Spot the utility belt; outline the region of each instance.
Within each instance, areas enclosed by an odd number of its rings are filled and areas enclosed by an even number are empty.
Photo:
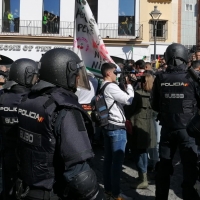
[[[30,189],[26,197],[31,199],[31,198],[35,199],[48,200],[61,200],[57,195],[53,193],[53,191],[42,190],[38,189]]]
[[[47,200],[62,200],[55,194],[54,194],[52,190],[50,191],[41,189],[33,188],[24,185],[22,180],[20,179],[19,178],[16,182],[16,198],[17,200],[30,199]]]

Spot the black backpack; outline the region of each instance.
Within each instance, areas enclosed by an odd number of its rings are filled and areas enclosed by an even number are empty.
[[[103,94],[105,89],[107,85],[111,83],[112,82],[106,82],[103,87],[100,89],[98,94],[93,98],[92,103],[92,108],[91,117],[92,121],[96,123],[97,126],[106,126],[108,123],[109,112],[113,105],[114,105],[115,101],[113,103],[108,110],[107,105],[105,101],[104,96]]]

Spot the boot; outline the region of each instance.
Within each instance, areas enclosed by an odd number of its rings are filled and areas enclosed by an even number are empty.
[[[132,188],[137,189],[146,189],[148,187],[147,174],[148,173],[139,173],[139,177],[136,182],[131,185]]]

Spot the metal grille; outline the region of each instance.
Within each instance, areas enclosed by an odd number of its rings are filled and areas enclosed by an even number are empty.
[[[157,41],[166,41],[168,36],[168,22],[165,20],[159,20],[157,23],[156,38]],[[150,41],[153,41],[154,39],[155,34],[154,27],[154,22],[152,19],[149,23],[150,28],[149,26]]]
[[[69,22],[63,21],[47,25],[47,26],[43,24],[41,20],[20,20],[12,24],[12,30],[10,26],[10,24],[6,21],[0,20],[0,35],[20,35],[41,36],[54,36],[59,37],[57,36],[64,37],[73,37],[74,31],[74,22]],[[134,34],[132,35],[120,35],[119,32],[119,24],[115,23],[99,23],[98,25],[100,32],[102,38],[135,38],[142,39],[143,37],[143,25],[139,24],[133,24],[134,28]]]

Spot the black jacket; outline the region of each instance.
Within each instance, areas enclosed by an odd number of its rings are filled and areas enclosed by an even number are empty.
[[[171,129],[180,129],[185,128],[189,120],[193,117],[197,110],[197,101],[199,101],[199,98],[197,94],[196,87],[193,81],[188,74],[186,70],[187,66],[183,64],[179,66],[174,67],[169,65],[165,72],[160,72],[162,73],[157,74],[153,87],[151,97],[151,104],[153,109],[159,113],[159,119],[163,127],[167,127]]]
[[[90,124],[90,119],[80,105],[75,94],[62,88],[56,87],[49,83],[41,81],[41,82],[34,86],[31,92],[25,100],[20,104],[18,114],[20,129],[20,162],[21,164],[20,173],[23,180],[28,186],[50,190],[55,186],[55,180],[59,188],[67,186],[60,182],[66,175],[70,166],[74,166],[78,163],[84,162],[93,156],[93,152],[88,138],[87,123]]]

